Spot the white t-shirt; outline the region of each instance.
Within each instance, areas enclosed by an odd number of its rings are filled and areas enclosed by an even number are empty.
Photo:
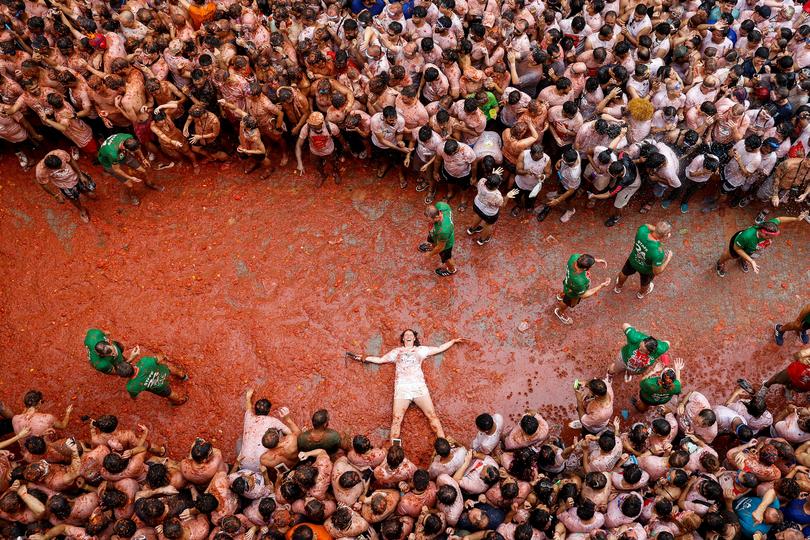
[[[515,183],[517,187],[523,190],[532,190],[537,184],[541,176],[544,172],[551,158],[547,154],[543,153],[539,160],[534,160],[531,156],[530,148],[522,151],[519,157],[520,162],[523,168],[529,172],[525,175],[515,175]]]
[[[503,419],[502,415],[496,413],[491,415],[495,429],[491,435],[481,432],[477,433],[471,444],[471,449],[476,452],[487,454],[489,454],[498,446],[503,428]]]
[[[703,183],[707,182],[713,173],[704,169],[705,158],[705,154],[698,154],[689,164],[685,170],[686,177],[690,180],[696,183]]]
[[[746,172],[751,173],[755,172],[760,167],[761,161],[761,155],[759,151],[751,152],[746,151],[744,139],[734,144],[733,149],[736,150],[745,168]],[[740,187],[745,183],[748,178],[740,169],[737,159],[731,158],[725,168],[725,179],[728,184],[735,187]]]
[[[482,159],[487,156],[491,156],[495,161],[498,164],[502,163],[503,158],[502,149],[502,141],[501,137],[498,133],[490,131],[484,131],[473,146],[477,159]]]
[[[372,116],[370,123],[371,131],[371,139],[374,145],[380,148],[388,148],[377,137],[376,132],[381,132],[383,139],[391,143],[396,144],[396,139],[398,134],[402,133],[405,128],[405,121],[403,115],[397,114],[397,122],[393,125],[389,125],[383,117],[383,113],[379,112]]]
[[[581,183],[581,160],[578,156],[576,163],[572,165],[568,165],[565,161],[560,162],[559,177],[561,183],[566,190],[577,189]]]
[[[418,136],[420,128],[414,128],[412,131],[413,140],[417,142],[415,150],[417,156],[421,161],[426,162],[435,156],[436,152],[440,149],[443,144],[443,139],[434,131],[428,141],[422,142]]]

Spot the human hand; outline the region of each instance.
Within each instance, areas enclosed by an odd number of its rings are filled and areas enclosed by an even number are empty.
[[[751,263],[751,267],[755,274],[758,274],[759,272],[759,268],[758,264],[754,261],[752,259]]]
[[[673,363],[674,366],[676,370],[681,370],[684,368],[685,364],[684,360],[681,358],[676,358]]]
[[[493,170],[493,174],[500,176],[502,176],[504,171],[503,167],[498,167]]]
[[[507,198],[512,199],[518,194],[520,190],[517,188],[513,188],[513,189],[509,191],[506,195]]]
[[[296,174],[300,175],[298,176],[303,176],[304,173],[304,169],[303,164],[299,164],[296,166],[295,173]]]
[[[804,210],[806,211],[803,211],[797,216],[799,220],[804,220],[810,215],[810,211]],[[804,200],[802,197],[801,200],[798,196],[796,200],[800,202]]]
[[[282,418],[289,416],[290,412],[288,408],[284,406],[283,406],[279,408],[278,413]]]
[[[602,287],[606,287],[610,285],[612,281],[612,278],[607,278],[601,285]]]
[[[189,137],[189,143],[193,145],[197,144],[200,140],[200,136],[195,134]]]

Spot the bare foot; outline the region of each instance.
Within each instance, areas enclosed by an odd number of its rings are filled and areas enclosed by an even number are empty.
[[[81,221],[85,223],[89,223],[90,221],[89,213],[85,210],[80,213],[80,217]]]
[[[284,153],[279,164],[280,167],[284,167],[289,161],[289,157],[286,153]]]

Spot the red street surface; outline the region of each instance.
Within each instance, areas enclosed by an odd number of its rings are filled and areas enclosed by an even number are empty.
[[[696,210],[681,216],[676,205],[640,216],[637,201],[619,227],[604,228],[607,208],[585,209],[583,200],[571,223],[560,224],[557,210],[541,225],[533,217],[516,220],[504,212],[491,243],[480,248],[463,231],[475,215],[455,212],[457,276],[441,279],[432,272],[438,263],[417,251],[428,229],[422,194],[401,190],[393,173],[380,182],[369,166],[354,165],[344,173],[344,184],[316,187],[311,163],[303,179],[293,176],[291,165],[264,181],[242,175],[239,163],[225,169],[210,164],[197,176],[184,166],[154,173],[165,193],[139,191],[141,207],[126,205],[117,182],[83,161],[98,184],[99,201],[88,201],[92,224],[82,225],[74,208],[50,199],[7,152],[2,159],[0,234],[0,398],[20,409],[23,392],[34,387],[46,393],[45,409],[59,414],[71,402],[79,416],[117,413],[123,425],[147,424],[158,439],[168,439],[172,455],[183,456],[197,435],[215,440],[230,459],[241,429],[243,395],[250,386],[276,406],[287,405],[302,425],[316,408],[328,408],[334,429],[370,434],[377,443],[387,437],[393,388],[394,366],[371,367],[344,360],[345,350],[376,355],[396,346],[400,331],[409,327],[419,330],[424,344],[437,344],[458,336],[470,341],[424,364],[427,381],[447,433],[463,442],[474,432],[473,418],[483,410],[507,412],[513,420],[527,408],[536,408],[557,424],[576,417],[571,381],[603,374],[623,343],[623,321],[671,342],[674,356],[686,359],[685,390],[700,388],[711,398],[723,398],[740,375],[756,382],[785,364],[801,343],[791,334],[781,349],[772,343],[773,322],[791,320],[806,301],[810,274],[810,225],[790,224],[761,260],[761,274],[744,274],[732,264],[725,280],[714,274],[714,262],[734,231],[751,224],[758,207],[705,215]],[[637,225],[664,217],[673,221],[673,234],[666,246],[676,254],[649,299],[636,300],[637,278],[629,280],[621,296],[608,289],[571,311],[576,324],[563,327],[551,313],[569,255],[578,251],[607,259],[610,268],[594,267],[594,284],[616,274],[629,253]],[[182,384],[191,401],[177,409],[151,393],[130,400],[122,379],[93,371],[82,344],[87,328],[104,328],[128,347],[139,344],[143,352],[160,352],[189,369],[191,380]],[[412,408],[404,421],[403,438],[408,451],[424,458],[432,442],[425,417]],[[618,411],[636,385],[616,381]]]

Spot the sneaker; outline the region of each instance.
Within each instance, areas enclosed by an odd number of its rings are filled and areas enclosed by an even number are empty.
[[[457,270],[453,270],[452,272],[445,268],[441,267],[435,269],[435,272],[438,276],[443,277],[447,277],[452,275],[455,274]]]
[[[565,223],[567,223],[576,212],[576,210],[574,209],[570,209],[565,212],[560,218],[560,222]]]
[[[473,235],[477,233],[479,233],[483,230],[483,226],[478,226],[474,228],[467,227],[466,232],[469,235]]]
[[[743,259],[739,259],[739,263],[740,267],[744,273],[748,273],[750,271],[750,267],[748,263],[748,262]]]
[[[476,239],[476,243],[480,246],[482,246],[490,242],[492,237],[491,236],[485,239],[480,238]]]
[[[582,424],[580,420],[574,420],[570,422],[569,421],[568,426],[572,429],[578,430],[583,428]]]
[[[755,218],[755,224],[759,225],[763,223],[764,222],[767,215],[767,214],[764,210],[759,212]]]
[[[71,155],[71,158],[75,161],[77,161],[80,157],[80,152],[77,146],[72,146],[70,151]]]
[[[802,343],[806,345],[810,343],[810,336],[808,336],[808,334],[807,330],[804,330],[800,332],[800,336]]]
[[[540,222],[544,221],[550,212],[551,211],[551,207],[546,205],[544,205],[538,213],[537,216],[537,221]]]
[[[555,297],[558,302],[562,302],[563,300],[563,296],[559,294]]]
[[[782,346],[784,342],[784,334],[781,329],[783,327],[779,324],[776,324],[774,328],[774,337],[775,341],[778,346]]]
[[[616,225],[620,220],[620,216],[612,216],[605,221],[605,226],[608,227],[612,227]]]
[[[688,203],[682,203],[680,206],[680,210],[682,214],[688,213],[689,209],[689,207]]]
[[[741,200],[740,201],[738,207],[743,208],[747,207],[750,203],[752,199],[748,195]]]
[[[563,324],[570,325],[573,323],[573,320],[562,313],[560,311],[558,307],[556,307],[555,306],[554,313],[557,317]]]
[[[622,288],[618,285],[618,278],[616,278],[616,284],[614,287],[613,292],[617,294],[619,294],[622,292]]]
[[[650,282],[649,286],[645,292],[638,292],[636,296],[638,297],[636,298],[640,300],[642,299],[653,292],[654,288],[654,283]]]
[[[723,266],[721,266],[718,262],[716,265],[716,272],[718,276],[722,278],[726,277],[727,273]]]
[[[661,201],[661,207],[665,209],[666,209],[670,206],[672,201],[668,199],[665,199]]]
[[[19,163],[21,167],[24,171],[28,171],[30,164],[29,160],[27,156],[24,152],[20,151],[15,153],[15,154],[18,158]]]

